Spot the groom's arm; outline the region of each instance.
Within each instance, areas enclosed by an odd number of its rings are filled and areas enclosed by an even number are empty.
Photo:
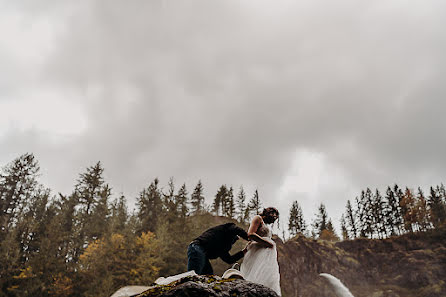
[[[234,224],[230,226],[230,232],[232,232],[232,234],[236,235],[248,241],[248,233],[243,229],[239,227]]]
[[[240,251],[231,256],[229,253],[230,252],[223,253],[225,254],[220,255],[220,258],[225,262],[229,264],[233,264],[234,263],[240,259],[244,256],[244,251]]]

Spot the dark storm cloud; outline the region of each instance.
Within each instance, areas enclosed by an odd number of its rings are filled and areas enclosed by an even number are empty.
[[[305,150],[321,154],[333,173],[341,172],[349,184],[348,195],[343,187],[332,190],[330,183],[320,190],[320,200],[326,202],[331,216],[338,218],[348,196],[366,186],[379,187],[396,182],[413,186],[438,183],[445,172],[443,153],[446,143],[443,133],[446,89],[443,84],[445,68],[445,4],[439,1],[412,3],[397,1],[360,2],[344,0],[335,2],[321,1],[278,2],[258,1],[183,1],[175,3],[171,1],[91,1],[53,8],[51,14],[57,27],[54,44],[43,68],[42,83],[63,88],[86,109],[87,128],[71,140],[67,168],[84,168],[98,160],[102,160],[116,191],[123,190],[133,196],[157,175],[165,183],[173,175],[178,183],[187,182],[190,191],[200,177],[204,183],[209,197],[214,194],[219,184],[226,183],[238,188],[241,184],[259,188],[266,204],[278,203],[276,197],[298,151]],[[279,201],[284,212],[294,199],[292,193]],[[313,207],[314,201],[301,193],[304,208]],[[43,10],[37,6],[27,12],[41,16]],[[62,158],[62,150],[53,158]]]

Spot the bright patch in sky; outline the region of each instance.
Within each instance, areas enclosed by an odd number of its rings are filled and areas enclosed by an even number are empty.
[[[322,203],[329,209],[328,213],[336,228],[341,213],[343,213],[347,199],[353,200],[356,194],[349,184],[349,174],[341,168],[330,162],[328,156],[322,153],[299,149],[296,153],[289,169],[278,192],[278,201],[281,206],[285,205],[286,207],[279,210],[284,214],[285,224],[287,221],[289,208],[294,201],[298,201],[303,211],[305,221],[309,226],[315,218],[319,204]],[[335,199],[341,197],[344,199]]]
[[[280,189],[281,195],[286,195],[292,193],[307,193],[309,194],[317,192],[319,187],[320,179],[324,165],[324,158],[323,154],[299,150],[296,154],[289,171]]]
[[[0,117],[0,136],[4,135],[8,130],[17,130],[21,131],[32,130],[45,133],[56,136],[61,135],[69,135],[78,134],[85,130],[87,124],[87,120],[82,107],[73,100],[67,99],[68,94],[51,90],[34,90],[23,94],[19,98],[10,100],[0,99],[0,109],[2,112],[2,117]]]
[[[262,16],[278,16],[283,15],[288,13],[295,3],[294,1],[286,0],[279,1],[261,0],[256,0],[254,1],[241,1],[240,3],[241,7],[246,6],[246,8],[250,10],[252,16],[259,16],[259,14]]]
[[[2,15],[0,19],[0,32],[3,36],[0,40],[0,49],[3,53],[20,61],[20,63],[25,63],[34,65],[41,62],[45,59],[47,54],[51,49],[54,43],[55,26],[48,19],[42,18],[27,18],[23,15],[20,15],[11,11],[10,13]]]

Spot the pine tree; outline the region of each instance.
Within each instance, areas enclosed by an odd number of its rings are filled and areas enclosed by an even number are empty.
[[[191,210],[194,215],[203,213],[204,211],[204,204],[203,187],[201,181],[202,180],[199,180],[191,196],[191,206],[192,204]]]
[[[39,170],[38,162],[32,154],[26,154],[19,157],[2,169],[0,177],[0,286],[3,292],[10,296],[47,296],[46,288],[53,280],[48,271],[55,272],[58,264],[65,268],[65,258],[58,258],[58,237],[61,235],[51,228],[53,219],[56,214],[54,206],[50,206],[50,191],[38,183],[37,178]],[[63,264],[59,259],[63,259]]]
[[[362,190],[359,199],[357,196],[356,201],[356,205],[357,205],[356,209],[359,226],[359,236],[362,237],[366,237],[369,235],[370,229],[369,211],[367,199],[366,195],[366,191]]]
[[[415,208],[416,202],[415,197],[413,193],[410,189],[406,187],[406,189],[402,198],[400,201],[400,208],[401,206],[404,222],[404,227],[406,231],[412,232],[416,231],[414,229],[416,221],[416,217]]]
[[[358,226],[358,236],[363,238],[364,236],[365,238],[364,226],[363,221],[365,216],[364,213],[362,201],[363,201],[364,191],[361,191],[361,195],[358,199],[358,197],[355,198],[356,205],[356,209],[355,213],[357,218]]]
[[[182,207],[174,208],[180,211],[167,211],[158,221],[156,236],[162,243],[159,252],[163,261],[163,262],[160,268],[160,273],[164,275],[172,275],[182,272],[186,264],[184,251],[190,241],[191,237],[189,233],[189,227],[187,217],[187,209],[183,209],[186,207],[186,200],[187,194],[185,185],[183,184],[178,193],[174,201],[178,201],[177,206],[183,205]]]
[[[71,195],[65,196],[59,193],[59,199],[54,201],[54,205],[57,215],[52,223],[53,228],[53,233],[60,234],[59,240],[60,240],[58,249],[60,257],[61,258],[67,261],[68,270],[71,271],[75,270],[75,266],[80,255],[83,251],[84,242],[81,238],[81,225],[78,217],[76,214],[76,209],[78,209],[79,199],[74,191]]]
[[[129,215],[127,206],[127,202],[125,197],[122,193],[119,198],[114,200],[111,205],[110,229],[111,233],[121,234],[125,233],[126,225],[129,219]]]
[[[218,216],[220,214],[220,210],[221,210],[221,214],[224,215],[226,214],[227,203],[228,190],[226,186],[227,185],[221,185],[215,196],[213,205],[213,209],[214,213]]]
[[[395,184],[393,191],[397,199],[398,203],[399,216],[398,221],[398,227],[399,233],[400,235],[405,233],[404,223],[404,219],[405,211],[402,206],[401,206],[404,195],[404,194],[400,188]]]
[[[111,189],[108,185],[104,185],[101,192],[99,197],[98,202],[93,208],[91,216],[92,222],[92,226],[90,230],[92,239],[96,239],[101,237],[105,235],[109,230],[109,220],[111,211],[110,210],[110,198],[112,195]]]
[[[318,213],[316,214],[316,218],[313,222],[313,227],[314,233],[318,236],[322,235],[322,231],[327,229],[328,219],[329,221],[328,215],[326,211],[325,205],[322,202],[318,208]]]
[[[304,219],[302,210],[298,202],[294,201],[290,210],[288,227],[289,233],[293,236],[297,235],[299,233],[305,234],[306,232],[307,227]]]
[[[45,189],[33,197],[28,211],[22,215],[17,225],[17,229],[20,243],[24,247],[22,257],[22,272],[14,278],[18,287],[14,292],[18,295],[43,296],[48,296],[48,289],[54,281],[53,276],[59,273],[66,271],[66,259],[60,256],[60,244],[63,239],[58,231],[58,227],[53,223],[57,214],[54,205],[50,201],[50,189]]]
[[[373,200],[373,196],[372,192],[370,188],[367,188],[365,192],[364,200],[365,204],[364,203],[365,217],[365,221],[364,223],[366,236],[370,238],[372,238],[375,231],[375,225],[373,211],[373,204],[374,204]]]
[[[384,216],[385,208],[386,208],[385,203],[378,189],[376,189],[375,194],[373,197],[372,206],[373,227],[374,233],[376,233],[378,237],[382,239],[388,235],[385,226],[385,220]]]
[[[231,219],[235,217],[236,210],[235,207],[234,197],[233,190],[232,185],[227,192],[226,205],[226,211],[225,213],[226,217],[231,218]]]
[[[51,247],[55,247],[58,243],[54,236],[59,234],[50,230],[51,222],[55,214],[54,207],[50,207],[50,191],[38,183],[37,178],[39,170],[39,164],[32,154],[24,154],[3,168],[0,175],[0,286],[3,292],[10,296],[46,296],[46,288],[52,280],[47,271],[55,271],[54,261],[57,261],[57,247],[48,252]]]
[[[144,189],[140,194],[137,202],[138,210],[138,217],[141,223],[141,228],[138,233],[145,232],[155,232],[157,224],[159,219],[163,214],[163,208],[160,189],[158,187],[159,181],[156,177],[155,180],[150,184],[148,188]]]
[[[326,225],[326,228],[322,230],[320,235],[319,236],[320,239],[332,241],[339,241],[339,237],[336,234],[334,228],[332,224],[331,219],[329,219]]]
[[[237,218],[240,223],[245,223],[246,221],[245,214],[246,208],[247,208],[245,204],[246,196],[244,190],[242,185],[237,196],[236,205],[237,205],[237,209],[236,214],[237,212]]]
[[[430,189],[430,194],[428,198],[428,204],[430,211],[430,215],[431,221],[433,225],[435,228],[439,227],[442,223],[446,221],[446,208],[444,203],[442,197],[444,197],[444,187],[442,183],[441,187],[437,187],[435,190],[432,186]]]
[[[395,193],[390,186],[387,187],[385,199],[387,206],[385,210],[385,218],[386,228],[390,235],[396,235],[400,234],[400,227],[403,223],[398,198]],[[398,192],[398,187],[396,184],[395,188]]]
[[[95,205],[98,203],[100,195],[104,185],[104,180],[102,176],[104,170],[100,162],[98,162],[93,166],[89,167],[85,173],[80,174],[80,176],[75,187],[75,192],[79,198],[79,202],[82,208],[81,212],[87,216],[91,214]]]
[[[428,207],[427,201],[421,188],[419,186],[418,188],[418,192],[416,202],[416,219],[417,225],[419,230],[424,231],[425,231],[430,228],[429,218]]]
[[[96,240],[107,232],[109,209],[109,199],[111,195],[111,189],[105,182],[102,175],[104,170],[100,162],[97,162],[96,164],[88,168],[85,173],[80,174],[80,176],[75,187],[74,195],[76,195],[79,207],[76,214],[80,225],[80,239],[83,243],[83,245]]]
[[[174,180],[172,176],[169,180],[168,185],[167,193],[163,193],[163,200],[164,208],[167,212],[172,213],[177,216],[177,206],[175,196],[175,189]]]
[[[187,207],[188,200],[187,195],[188,195],[186,187],[186,184],[183,184],[175,197],[175,204],[176,204],[178,208],[177,210],[181,217],[186,217],[188,213],[188,205]]]
[[[258,190],[256,189],[253,196],[248,205],[249,212],[253,214],[254,215],[256,215],[260,213],[261,206],[261,202],[259,198]]]
[[[246,208],[245,207],[244,220],[243,218],[244,222],[245,222],[249,223],[250,217],[250,209],[248,204]]]
[[[29,154],[27,153],[17,158],[9,164],[5,166],[0,174],[0,241],[4,239],[8,230],[16,224],[20,215],[28,205],[29,201],[37,188],[37,178],[40,168],[38,163],[33,154]]]
[[[348,200],[346,206],[346,228],[348,225],[349,237],[353,239],[357,237],[358,236],[358,232],[357,223],[356,214],[353,209],[351,204],[350,200]]]

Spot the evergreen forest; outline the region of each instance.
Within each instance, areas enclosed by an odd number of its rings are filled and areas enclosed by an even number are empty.
[[[261,211],[263,206],[258,191],[246,193],[242,185],[236,189],[223,183],[213,197],[204,197],[204,186],[200,180],[190,189],[184,184],[176,185],[173,178],[162,184],[157,177],[139,192],[134,209],[130,210],[125,196],[114,192],[103,176],[104,168],[100,161],[79,174],[71,194],[56,193],[39,182],[40,170],[39,163],[33,154],[27,153],[18,157],[2,167],[0,173],[0,296],[108,296],[121,287],[128,285],[150,285],[157,277],[176,274],[186,271],[186,251],[188,243],[206,229],[217,224],[232,221],[247,229],[251,217]],[[290,204],[289,214],[282,214],[282,220],[287,216],[287,230],[281,230],[283,239],[300,235],[320,240],[338,241],[359,238],[381,239],[408,233],[422,232],[441,227],[446,222],[446,189],[443,184],[430,187],[426,195],[421,188],[414,190],[393,185],[383,191],[366,188],[355,199],[347,201],[345,212],[340,219],[341,231],[337,232],[324,204],[320,204],[312,221],[308,224],[303,216],[303,211],[297,200]],[[229,266],[221,261],[213,261],[215,273],[223,272]],[[243,243],[239,241],[236,248],[240,248]]]

